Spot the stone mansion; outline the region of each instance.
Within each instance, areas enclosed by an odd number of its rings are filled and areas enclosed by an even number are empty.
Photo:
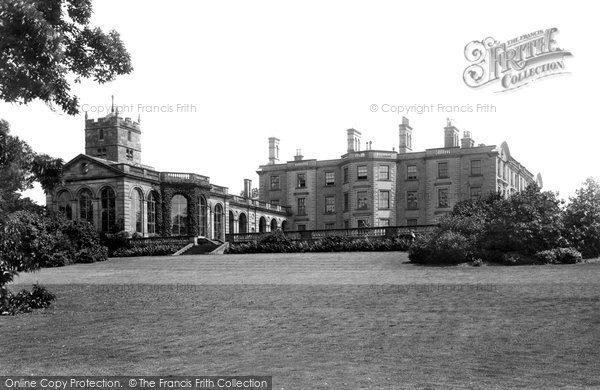
[[[79,155],[64,165],[63,185],[50,194],[46,194],[47,205],[65,214],[68,218],[85,220],[91,223],[101,232],[114,232],[124,230],[141,237],[158,236],[201,236],[211,239],[224,241],[226,233],[264,232],[286,227],[288,211],[284,206],[265,203],[251,198],[251,181],[245,179],[243,196],[228,194],[228,188],[211,183],[209,177],[193,173],[169,172],[160,172],[141,163],[141,128],[139,123],[120,116],[114,110],[108,116],[96,120],[85,118],[85,154]]]
[[[413,152],[413,131],[407,118],[403,117],[399,129],[399,150],[361,150],[361,133],[354,129],[347,130],[347,152],[338,159],[328,160],[304,159],[300,153],[291,161],[280,163],[279,158],[279,138],[269,138],[269,163],[259,167],[259,198],[270,204],[291,207],[290,228],[296,230],[306,230],[344,228],[423,225],[436,223],[439,217],[449,212],[458,201],[478,197],[496,191],[506,196],[521,190],[532,182],[542,186],[541,174],[535,176],[513,157],[506,142],[497,147],[493,145],[476,144],[470,132],[465,132],[460,140],[459,130],[449,120],[443,130],[444,147]]]
[[[413,131],[406,117],[399,126],[399,150],[361,150],[361,133],[354,129],[347,130],[347,152],[338,159],[330,160],[305,159],[298,152],[293,161],[279,162],[279,138],[269,137],[269,163],[259,167],[259,199],[251,198],[251,180],[245,179],[243,196],[230,195],[227,188],[211,183],[209,177],[193,173],[161,172],[141,163],[141,125],[113,111],[105,117],[96,119],[85,118],[85,154],[80,154],[64,165],[63,185],[47,195],[47,206],[65,214],[68,218],[86,220],[102,232],[126,231],[142,237],[157,236],[200,236],[224,242],[226,234],[264,232],[278,230],[309,230],[393,226],[410,226],[434,224],[441,215],[448,213],[456,202],[497,191],[507,196],[535,182],[542,186],[541,175],[535,177],[512,156],[505,142],[498,146],[481,144],[476,146],[470,132],[465,132],[460,140],[458,130],[449,120],[444,130],[444,147],[416,152],[412,150]]]

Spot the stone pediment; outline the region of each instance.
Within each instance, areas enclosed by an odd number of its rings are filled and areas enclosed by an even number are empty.
[[[63,171],[63,180],[67,181],[97,179],[122,176],[125,174],[122,171],[111,165],[111,163],[105,160],[81,154],[65,164]]]

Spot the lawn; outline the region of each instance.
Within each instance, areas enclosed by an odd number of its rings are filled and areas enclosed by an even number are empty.
[[[57,301],[50,309],[13,317],[0,317],[0,375],[17,374],[235,375],[252,374],[273,375],[274,388],[388,389],[410,387],[454,387],[481,388],[532,387],[600,387],[600,263],[576,265],[512,267],[425,267],[408,264],[405,253],[334,253],[310,254],[200,256],[112,259],[108,262],[51,269],[19,277],[13,290],[38,281],[57,294]]]

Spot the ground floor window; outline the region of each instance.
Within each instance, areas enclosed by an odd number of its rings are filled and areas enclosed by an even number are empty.
[[[131,207],[132,227],[136,233],[143,233],[143,196],[140,189],[134,189],[132,193],[131,200]]]
[[[58,211],[63,214],[64,214],[67,219],[72,219],[72,210],[70,202],[70,197],[68,192],[66,191],[62,191],[58,194],[57,199],[57,201]]]
[[[92,224],[94,223],[93,213],[92,196],[92,192],[88,189],[83,189],[79,194],[79,215],[80,219],[88,222]]]
[[[147,226],[148,234],[156,234],[156,205],[158,198],[154,192],[150,192],[148,196],[147,207]]]
[[[116,221],[116,197],[115,192],[112,188],[108,187],[101,190],[101,230],[104,232],[108,232],[114,229]]]
[[[188,228],[187,224],[188,216],[188,208],[187,199],[182,195],[177,195],[173,196],[171,204],[171,215],[172,235],[188,235]]]
[[[208,226],[207,228],[208,215],[207,217],[208,210],[206,198],[202,196],[200,196],[199,201],[199,235],[204,237],[208,237],[207,231]]]
[[[223,238],[223,208],[221,204],[217,204],[215,207],[214,212],[214,238],[218,240],[222,240]]]

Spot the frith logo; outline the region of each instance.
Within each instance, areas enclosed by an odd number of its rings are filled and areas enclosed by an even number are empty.
[[[572,56],[570,52],[558,47],[554,38],[558,31],[557,27],[544,30],[539,30],[510,40],[504,43],[500,43],[493,38],[489,37],[481,41],[473,41],[466,45],[464,52],[466,58],[471,64],[465,70],[463,76],[464,81],[470,88],[479,88],[499,81],[502,89],[495,92],[504,92],[525,86],[536,80],[550,76],[567,73],[565,69],[564,57]]]

